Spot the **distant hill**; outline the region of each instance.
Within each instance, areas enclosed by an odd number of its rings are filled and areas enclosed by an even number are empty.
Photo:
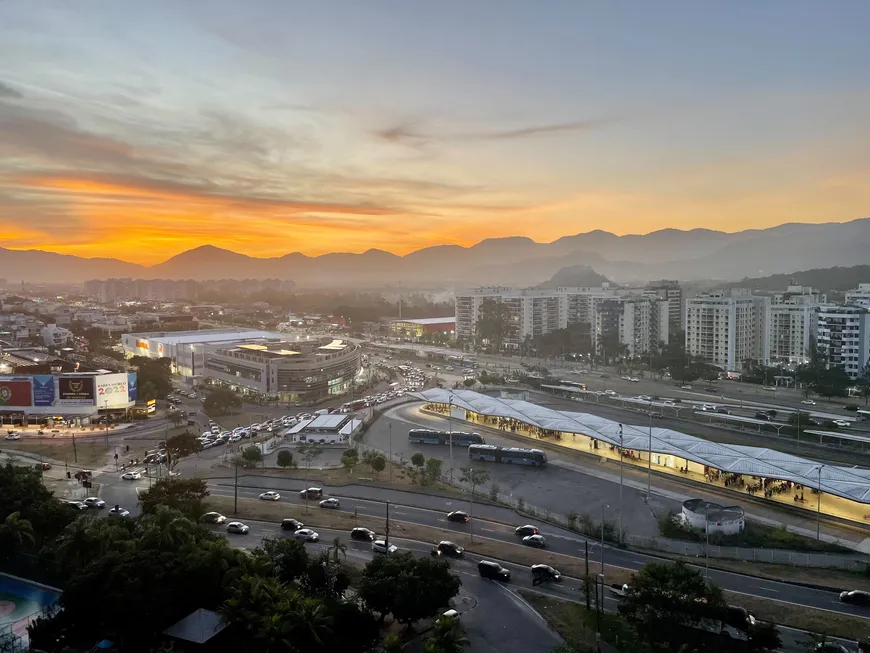
[[[783,290],[789,285],[800,285],[815,288],[822,292],[835,291],[844,291],[854,289],[861,283],[870,283],[870,265],[857,265],[849,267],[837,267],[813,269],[786,274],[779,274],[756,278],[745,278],[740,281],[720,285],[719,287],[729,287],[737,285],[758,290],[774,291]]]
[[[529,286],[548,282],[563,269],[586,266],[618,283],[636,283],[659,279],[678,279],[685,282],[738,280],[750,274],[759,280],[767,275],[793,275],[797,269],[866,265],[870,248],[870,217],[843,223],[811,224],[787,224],[768,229],[728,233],[702,229],[683,231],[667,229],[643,235],[618,236],[600,230],[563,237],[550,243],[539,243],[524,237],[492,238],[469,247],[442,244],[399,256],[374,248],[361,254],[333,253],[312,257],[297,252],[270,258],[257,258],[207,245],[181,253],[160,264],[147,267],[113,259],[87,259],[33,250],[0,249],[0,277],[12,282],[80,282],[94,278],[125,277],[204,280],[228,278],[243,279],[266,278],[293,279],[301,289],[374,287],[383,285],[461,287],[492,284]]]
[[[561,269],[548,281],[538,284],[537,288],[548,289],[560,287],[595,287],[610,282],[607,278],[599,274],[589,266],[583,265],[576,265],[567,267]]]

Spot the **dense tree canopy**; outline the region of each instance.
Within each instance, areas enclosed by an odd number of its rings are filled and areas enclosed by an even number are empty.
[[[167,507],[178,511],[185,516],[196,519],[206,511],[203,502],[209,494],[205,480],[198,478],[185,479],[178,477],[170,477],[156,481],[152,487],[140,493],[139,497],[143,514],[154,514],[161,507]]]
[[[238,395],[227,388],[223,388],[219,387],[212,390],[206,399],[203,405],[205,411],[211,415],[225,415],[233,411],[233,409],[241,406],[242,402]]]
[[[140,356],[135,356],[129,359],[129,364],[137,371],[138,395],[138,400],[163,399],[172,391],[171,377],[172,377],[171,359],[166,357],[156,359]]]

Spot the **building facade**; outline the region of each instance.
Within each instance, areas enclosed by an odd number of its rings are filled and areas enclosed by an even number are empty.
[[[817,339],[818,313],[824,299],[817,291],[811,288],[799,286],[789,286],[785,292],[774,295],[771,299],[768,310],[767,322],[769,361],[773,364],[799,365],[808,361],[808,352],[814,339]]]
[[[845,297],[845,303],[852,305],[861,306],[866,308],[870,308],[870,283],[860,283],[856,289],[846,292]]]
[[[724,370],[741,370],[746,360],[767,364],[769,359],[768,347],[769,343],[767,320],[770,298],[755,296],[747,289],[735,288],[728,290],[698,295],[687,300],[686,307],[686,349],[687,353]]]
[[[398,334],[414,338],[420,338],[427,335],[432,335],[440,333],[448,334],[452,336],[456,330],[456,317],[444,317],[442,318],[402,319],[390,320],[389,327],[392,332]]]
[[[641,356],[657,349],[660,343],[667,345],[669,341],[669,325],[670,305],[668,301],[655,298],[638,298],[610,298],[596,303],[593,313],[592,335],[594,351],[601,355],[612,355],[616,352],[607,352],[607,347],[616,344],[631,357]]]
[[[860,306],[846,305],[844,306],[822,306],[818,313],[817,339],[819,347],[824,353],[828,367],[841,367],[851,379],[859,379],[870,358],[870,309]]]
[[[649,284],[644,291],[644,296],[655,298],[655,297],[668,302],[668,330],[670,336],[675,336],[684,329],[684,316],[685,314],[683,293],[678,281],[674,280],[660,280]]]

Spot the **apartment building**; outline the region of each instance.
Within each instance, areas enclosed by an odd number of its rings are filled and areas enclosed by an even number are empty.
[[[688,353],[724,370],[742,370],[744,361],[751,360],[767,364],[769,357],[769,343],[767,317],[771,298],[755,296],[747,289],[736,288],[698,295],[686,301],[686,349]]]
[[[767,323],[769,359],[772,364],[800,365],[808,360],[807,353],[813,339],[817,339],[818,313],[826,298],[817,291],[811,288],[793,285],[788,287],[786,291],[772,296],[768,310]]]
[[[684,329],[684,320],[685,314],[683,293],[678,281],[674,280],[660,280],[647,285],[643,292],[643,296],[651,298],[658,298],[668,302],[668,328],[670,336],[676,336],[676,334]]]
[[[870,308],[870,283],[860,283],[856,289],[846,292],[845,297],[845,304],[852,305],[861,306],[866,308]]]
[[[592,324],[593,349],[600,354],[606,354],[607,343],[617,342],[625,346],[628,356],[640,356],[655,350],[660,342],[667,344],[669,340],[669,326],[670,302],[656,298],[632,298],[611,298],[599,302],[594,312]]]
[[[863,306],[845,305],[843,306],[822,306],[818,313],[817,337],[818,345],[826,356],[828,367],[841,367],[851,379],[859,378],[870,357],[870,309]]]

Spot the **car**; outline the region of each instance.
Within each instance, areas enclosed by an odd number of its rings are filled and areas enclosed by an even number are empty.
[[[562,582],[563,578],[560,572],[551,566],[543,564],[535,564],[530,567],[533,579],[533,585],[539,584],[545,582]]]
[[[104,509],[106,504],[105,501],[97,497],[86,497],[83,501],[89,508]]]
[[[771,419],[770,415],[769,415],[765,412],[756,412],[754,416],[755,419],[763,421],[770,421]]]
[[[375,540],[376,536],[375,532],[363,527],[356,527],[351,530],[350,534],[350,538],[354,540],[366,541],[371,542]]]
[[[464,548],[457,544],[449,541],[440,541],[433,547],[432,551],[433,555],[442,555],[450,557],[462,557],[464,554]]]
[[[450,522],[454,522],[465,523],[469,521],[469,516],[466,512],[462,511],[454,511],[447,514],[447,520]]]
[[[731,413],[730,409],[724,408],[717,408],[715,412],[719,414],[723,414],[730,415]]]
[[[700,408],[701,411],[715,411],[717,410],[717,406],[713,404],[704,403]]]
[[[142,474],[139,472],[134,472],[126,472],[120,477],[124,480],[139,480],[142,478]]]
[[[311,488],[304,489],[299,492],[300,498],[315,499],[321,499],[323,496],[323,492],[322,488],[314,487],[309,487]]]
[[[338,509],[340,506],[340,501],[335,498],[328,498],[319,502],[319,506],[322,508]]]
[[[610,390],[605,390],[604,393],[604,395],[609,396],[617,396],[617,395],[616,391]]]
[[[485,560],[481,560],[477,565],[480,576],[484,578],[506,582],[510,581],[511,575],[510,571],[502,566],[497,562]]]
[[[202,523],[222,524],[226,522],[226,517],[218,512],[207,512],[201,518]]]
[[[859,590],[852,590],[850,591],[844,591],[840,593],[839,598],[841,602],[865,606],[870,604],[870,592]]]
[[[838,427],[843,428],[847,428],[851,426],[852,426],[852,422],[848,420],[844,420],[840,419],[838,420],[834,420],[834,424]]]
[[[21,437],[18,433],[12,432],[11,432],[6,435],[4,439],[8,441],[16,441],[21,439]]]
[[[451,609],[446,611],[436,620],[436,624],[441,623],[442,620],[449,619],[454,621],[460,619],[460,614],[456,609]]]
[[[280,500],[280,494],[275,491],[267,491],[259,494],[259,499],[263,500],[272,501],[276,501]]]
[[[691,390],[693,386],[686,384],[685,385],[681,385],[680,388],[686,390]]]
[[[390,544],[388,547],[385,540],[374,540],[372,543],[372,551],[376,553],[395,553],[398,549],[397,545]]]
[[[282,519],[281,526],[281,530],[289,530],[294,532],[300,530],[304,528],[304,524],[300,521],[295,519],[290,518]]]
[[[652,397],[648,395],[639,395],[635,398],[638,400],[649,402],[653,401],[652,400]]]
[[[304,542],[319,542],[319,534],[312,530],[307,528],[303,528],[295,531],[294,536],[298,539]]]
[[[529,524],[520,526],[515,529],[515,534],[522,537],[533,535],[539,535],[539,529],[535,526]]]
[[[116,505],[107,512],[107,517],[112,518],[126,517],[130,516],[130,512],[127,510],[122,508],[118,505]]]
[[[546,548],[546,542],[544,537],[538,534],[523,537],[522,540],[523,544],[539,548]]]
[[[802,400],[800,403],[803,405],[808,405],[812,406],[816,405],[816,402],[812,400],[807,400]]]
[[[88,509],[88,505],[81,501],[75,500],[68,500],[64,502],[71,508],[81,511]]]
[[[228,533],[241,534],[247,534],[250,529],[246,524],[236,521],[227,523],[226,529]]]
[[[34,465],[34,469],[38,471],[47,471],[51,469],[52,467],[50,463],[47,463],[43,462],[41,463],[37,463]]]

